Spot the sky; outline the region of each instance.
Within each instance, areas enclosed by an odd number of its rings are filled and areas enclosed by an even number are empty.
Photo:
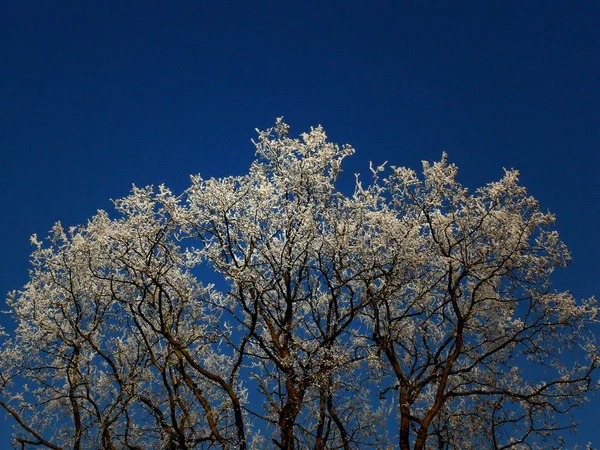
[[[520,169],[522,183],[557,219],[557,229],[572,252],[573,264],[556,273],[555,287],[581,298],[599,294],[600,145],[600,3],[593,1],[349,1],[126,1],[23,1],[4,0],[0,22],[0,291],[2,295],[27,283],[31,234],[43,236],[58,219],[66,226],[84,223],[99,209],[111,209],[111,200],[127,195],[130,187],[165,184],[177,193],[187,188],[190,173],[217,177],[244,173],[253,159],[255,130],[268,128],[282,115],[295,135],[321,123],[333,142],[352,144],[357,152],[344,166],[345,173],[368,173],[369,161],[419,169],[423,160],[437,160],[444,151],[460,167],[459,180],[473,188],[502,177],[504,167]],[[566,436],[570,443],[594,442],[599,415],[598,398],[575,416],[581,422],[579,436]],[[0,419],[0,448],[9,446],[11,421]],[[0,322],[10,328],[6,315]]]

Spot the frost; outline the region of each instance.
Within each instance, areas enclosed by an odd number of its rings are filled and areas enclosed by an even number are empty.
[[[246,175],[215,179],[192,175],[190,188],[178,196],[166,187],[133,187],[129,196],[114,201],[115,215],[100,210],[85,225],[65,229],[57,222],[45,243],[31,236],[33,267],[28,284],[8,297],[7,304],[16,323],[15,337],[4,340],[0,353],[1,406],[22,425],[16,435],[22,446],[161,449],[166,448],[392,448],[399,443],[405,448],[560,448],[561,413],[581,404],[598,385],[594,381],[600,358],[589,325],[599,320],[596,299],[578,300],[567,292],[552,292],[550,278],[555,268],[569,263],[570,254],[553,227],[554,220],[518,183],[518,171],[506,169],[501,179],[471,192],[457,181],[458,169],[444,152],[439,162],[423,162],[422,176],[407,168],[371,163],[369,181],[356,179],[354,193],[347,197],[336,187],[344,161],[355,149],[329,142],[321,125],[295,138],[281,117],[272,129],[257,132],[256,158]]]

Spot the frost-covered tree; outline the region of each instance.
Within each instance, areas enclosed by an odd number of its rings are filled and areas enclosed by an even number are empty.
[[[186,192],[175,196],[166,187],[134,189],[128,197],[115,201],[115,218],[100,210],[86,225],[65,229],[58,223],[43,243],[33,236],[31,281],[6,300],[17,327],[5,338],[0,351],[0,404],[15,423],[14,445],[19,448],[84,449],[304,449],[398,448],[407,449],[553,448],[561,445],[558,431],[572,426],[568,413],[596,388],[592,378],[600,360],[588,326],[597,319],[595,299],[576,301],[570,294],[551,291],[550,274],[569,260],[569,253],[552,227],[554,221],[518,183],[518,172],[508,170],[501,180],[470,192],[456,181],[457,168],[445,159],[425,166],[421,177],[408,168],[371,168],[371,182],[357,177],[353,193],[337,187],[343,161],[354,149],[329,143],[321,126],[293,139],[280,119],[274,128],[257,134],[257,158],[246,175],[217,179],[194,176]]]

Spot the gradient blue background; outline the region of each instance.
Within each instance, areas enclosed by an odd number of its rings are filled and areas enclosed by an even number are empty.
[[[556,288],[571,290],[578,298],[598,294],[600,195],[600,4],[596,1],[317,1],[34,1],[1,1],[0,16],[0,252],[0,293],[19,288],[27,281],[30,234],[44,235],[57,219],[67,226],[85,222],[98,208],[111,208],[109,199],[125,196],[132,185],[166,184],[178,193],[187,186],[189,173],[217,176],[243,173],[253,158],[254,129],[270,127],[277,116],[285,116],[294,134],[321,123],[333,141],[352,144],[358,151],[345,165],[346,174],[367,173],[369,160],[419,168],[421,159],[438,159],[444,150],[461,169],[460,180],[472,187],[500,178],[503,167],[521,169],[523,182],[544,207],[556,213],[560,233],[572,252],[574,264],[556,274]],[[566,435],[570,443],[598,442],[598,398],[575,416],[581,423],[579,436]],[[9,446],[11,421],[0,421],[0,449]],[[5,316],[0,323],[12,326]]]

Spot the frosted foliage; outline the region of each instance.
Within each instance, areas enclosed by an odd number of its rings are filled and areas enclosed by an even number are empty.
[[[572,426],[569,413],[592,391],[599,357],[588,325],[597,320],[596,300],[576,300],[567,292],[554,292],[549,282],[553,270],[568,263],[570,255],[553,228],[554,221],[518,183],[518,172],[510,170],[498,181],[470,192],[456,180],[458,169],[443,156],[439,162],[424,162],[422,175],[402,167],[371,166],[368,182],[358,176],[349,195],[337,187],[344,159],[355,150],[329,142],[321,126],[293,139],[281,118],[272,129],[257,132],[256,158],[246,175],[216,179],[192,176],[190,187],[179,196],[161,187],[134,188],[128,197],[115,201],[115,215],[100,210],[86,225],[65,229],[58,223],[44,241],[33,235],[30,282],[6,300],[16,329],[5,337],[0,352],[1,406],[15,422],[14,446],[18,448],[129,449],[349,449],[354,448],[399,449],[561,448],[560,430]]]

